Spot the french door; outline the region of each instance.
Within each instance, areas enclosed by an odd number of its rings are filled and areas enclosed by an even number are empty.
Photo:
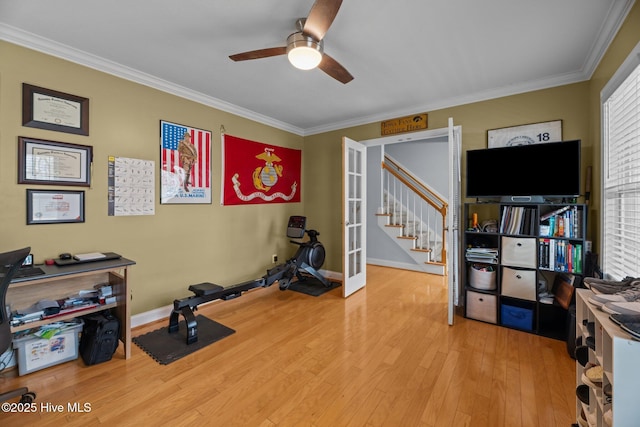
[[[346,137],[343,137],[343,250],[343,297],[347,297],[366,285],[366,146]]]

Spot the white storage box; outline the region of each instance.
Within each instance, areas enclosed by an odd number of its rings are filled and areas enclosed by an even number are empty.
[[[503,266],[501,278],[501,295],[527,300],[536,301],[536,270],[521,270],[504,267]]]
[[[81,319],[75,322],[67,322],[60,328],[60,332],[48,339],[44,339],[34,335],[29,335],[13,339],[13,348],[17,350],[18,367],[19,375],[23,375],[61,363],[77,359],[80,339],[78,339],[83,327],[83,323]]]
[[[466,291],[466,317],[491,323],[497,323],[497,297],[494,295],[480,293],[472,291]]]
[[[502,237],[501,246],[501,264],[515,267],[536,268],[536,238],[524,238]]]
[[[480,264],[476,263],[469,266],[469,285],[474,288],[484,290],[496,290],[496,275],[495,266],[488,264]]]

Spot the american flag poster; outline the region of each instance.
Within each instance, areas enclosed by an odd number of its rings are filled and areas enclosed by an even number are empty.
[[[160,121],[161,145],[161,204],[207,204],[212,202],[211,181],[211,147],[212,143],[211,132],[165,121]]]
[[[300,202],[301,174],[301,150],[287,148],[265,144],[228,135],[222,135],[222,156],[223,160],[221,204],[226,205],[288,203]]]

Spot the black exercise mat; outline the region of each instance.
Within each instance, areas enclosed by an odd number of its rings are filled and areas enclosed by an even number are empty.
[[[294,281],[289,285],[288,289],[305,294],[313,296],[319,296],[331,290],[341,286],[341,282],[331,282],[329,287],[323,286],[325,285],[315,278],[306,278],[301,281]]]
[[[173,333],[168,333],[168,326],[133,338],[132,341],[159,363],[163,365],[166,365],[213,343],[234,333],[234,330],[205,317],[201,315],[196,315],[197,327],[197,333],[198,341],[187,346],[186,340],[187,330],[185,320],[180,321],[178,331]]]

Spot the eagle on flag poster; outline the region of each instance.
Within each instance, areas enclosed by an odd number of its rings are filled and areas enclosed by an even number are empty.
[[[282,160],[275,154],[275,150],[271,148],[265,148],[263,153],[254,156],[258,159],[265,161],[265,165],[260,167],[260,166],[255,169],[253,175],[253,180],[255,188],[267,192],[277,183],[279,176],[282,176],[283,166],[278,164]]]
[[[300,202],[299,190],[300,180],[301,150],[278,147],[227,135],[223,135],[223,180],[222,205]]]

